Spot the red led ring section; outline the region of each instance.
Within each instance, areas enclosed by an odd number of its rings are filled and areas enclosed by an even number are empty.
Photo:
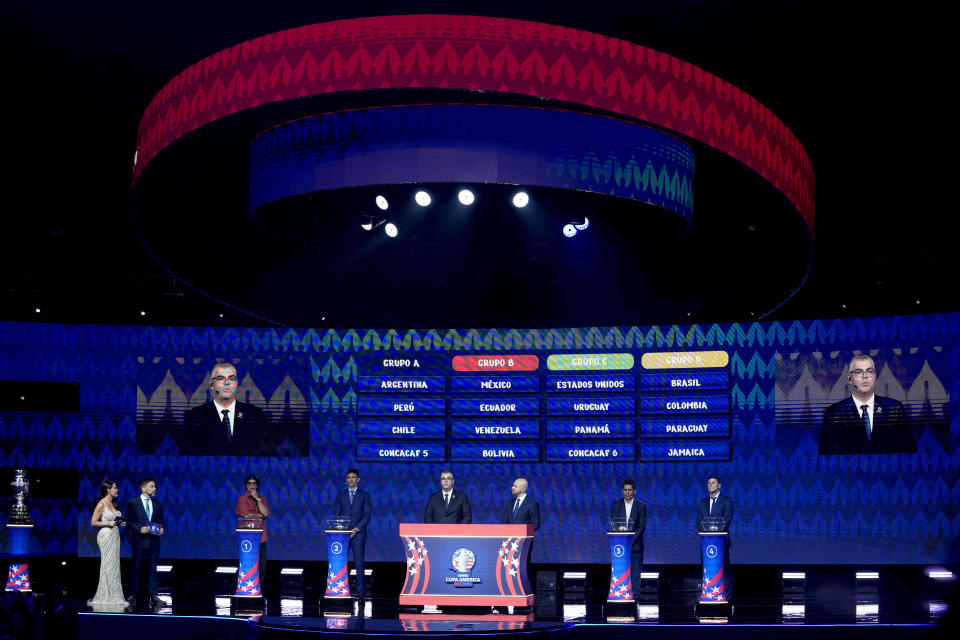
[[[454,371],[463,372],[478,372],[491,371],[495,372],[516,371],[536,371],[539,366],[539,358],[535,355],[519,355],[513,354],[495,355],[462,355],[454,356],[452,360],[452,367]]]
[[[698,141],[728,155],[755,171],[783,193],[813,231],[815,179],[810,159],[796,137],[768,108],[730,83],[691,64],[652,49],[610,37],[570,28],[505,18],[439,15],[409,15],[350,19],[295,28],[255,38],[209,56],[177,75],[154,97],[142,117],[138,130],[133,176],[134,182],[148,163],[167,146],[193,130],[227,115],[267,104],[313,95],[393,88],[423,88],[477,90],[539,97],[597,108],[645,121]]]

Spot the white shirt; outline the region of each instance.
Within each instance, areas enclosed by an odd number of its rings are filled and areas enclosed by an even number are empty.
[[[625,511],[625,515],[628,521],[629,521],[630,516],[634,502],[635,501],[629,501],[631,502],[624,501]]]
[[[867,400],[862,401],[851,394],[851,400],[855,403],[856,411],[858,416],[862,416],[863,412],[861,408],[865,403],[867,406],[867,412],[869,416],[870,430],[872,434],[874,422],[874,415],[876,403],[875,394],[872,394]]]
[[[141,497],[143,504],[145,513],[149,514],[148,515],[148,521],[152,521],[153,510],[152,505],[148,508],[147,503],[151,501],[151,497],[141,493]]]
[[[215,407],[220,417],[221,424],[223,419],[223,414],[222,412],[225,408],[228,412],[230,428],[230,434],[232,438],[234,431],[236,402],[235,400],[228,406],[223,406],[214,400]]]

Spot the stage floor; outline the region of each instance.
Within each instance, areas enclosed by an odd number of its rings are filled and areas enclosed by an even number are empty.
[[[302,637],[308,634],[382,635],[442,637],[449,634],[549,636],[553,638],[593,637],[602,632],[606,640],[642,634],[674,639],[709,632],[712,638],[762,637],[816,633],[818,638],[848,636],[905,638],[928,637],[936,631],[947,606],[935,604],[912,620],[882,622],[878,603],[858,603],[853,619],[844,617],[807,619],[805,603],[782,604],[763,597],[737,601],[730,616],[722,619],[698,619],[695,607],[682,603],[655,603],[608,606],[604,603],[574,602],[556,603],[553,598],[543,597],[531,608],[425,607],[399,607],[396,598],[374,598],[350,601],[339,609],[323,606],[316,598],[290,595],[267,600],[247,611],[238,611],[229,596],[216,596],[198,601],[177,600],[170,594],[161,594],[162,604],[115,610],[93,609],[81,603],[71,603],[77,615],[77,638],[101,637],[105,628],[124,636],[131,633],[140,640],[152,638],[203,637],[228,639]]]

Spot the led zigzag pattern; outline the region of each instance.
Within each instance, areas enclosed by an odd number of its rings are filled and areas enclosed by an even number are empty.
[[[530,479],[546,516],[538,536],[537,559],[564,553],[563,560],[603,562],[608,553],[602,534],[607,508],[617,496],[616,478],[635,469],[641,497],[648,503],[647,561],[693,563],[699,559],[691,533],[694,506],[703,493],[703,475],[716,471],[737,505],[734,522],[736,562],[777,562],[788,547],[797,562],[824,561],[823,541],[829,538],[835,560],[873,561],[856,548],[859,536],[874,535],[889,562],[944,561],[949,543],[960,533],[959,418],[951,416],[946,444],[920,424],[919,454],[817,457],[816,431],[783,428],[774,417],[777,354],[871,348],[908,352],[913,345],[941,345],[925,354],[934,375],[952,399],[960,392],[956,364],[960,359],[960,314],[851,320],[550,330],[294,330],[84,326],[0,323],[0,378],[81,382],[83,410],[75,414],[0,412],[0,467],[80,468],[79,501],[29,500],[36,525],[32,542],[48,551],[97,556],[95,533],[88,525],[100,482],[107,475],[120,483],[121,499],[136,495],[138,478],[149,473],[158,478],[170,535],[163,550],[166,557],[235,558],[231,509],[246,471],[258,472],[275,513],[270,523],[271,553],[278,558],[322,558],[324,551],[311,532],[321,529],[345,469],[353,465],[357,355],[371,350],[396,349],[441,353],[486,349],[512,351],[605,348],[667,349],[723,347],[731,353],[734,453],[729,463],[656,465],[572,464],[536,468]],[[289,373],[312,402],[310,457],[262,459],[143,455],[135,446],[136,358],[142,354],[290,358]],[[363,483],[373,496],[375,516],[370,532],[369,559],[402,561],[394,540],[399,521],[417,521],[441,465],[425,465],[422,474],[412,478],[402,465],[365,465]],[[470,494],[477,522],[495,522],[508,493],[495,479],[531,472],[522,466],[477,464],[458,469],[458,487]],[[916,380],[896,379],[907,393]],[[573,537],[582,541],[575,550],[564,542]]]
[[[188,67],[157,94],[146,109],[138,129],[134,182],[151,159],[175,140],[200,127],[232,113],[275,102],[328,93],[396,88],[432,88],[489,91],[545,98],[603,109],[653,123],[711,146],[747,165],[785,194],[813,230],[815,180],[811,162],[796,136],[766,107],[731,84],[691,64],[662,53],[621,40],[574,29],[512,19],[465,16],[412,15],[353,19],[306,26],[258,37],[216,53]]]

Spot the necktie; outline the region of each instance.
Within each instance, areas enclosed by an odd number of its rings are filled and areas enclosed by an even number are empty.
[[[512,518],[515,519],[518,511],[521,500],[517,499],[516,498],[514,508],[512,514]]]
[[[444,494],[444,497],[445,507],[448,507],[449,505],[449,494]]]
[[[152,514],[152,502],[149,497],[145,501],[145,509],[148,521],[151,520]]]
[[[712,509],[714,505],[716,499],[715,497],[711,497],[709,512],[711,515],[712,513]]]
[[[225,427],[227,440],[228,444],[231,440],[232,435],[231,432],[229,414],[229,410],[224,408],[221,412],[223,416],[222,424]]]
[[[350,504],[352,505],[354,500],[355,490],[351,489],[350,492],[349,496],[350,500]]]
[[[862,420],[864,424],[866,430],[867,438],[870,439],[871,437],[871,427],[870,418],[868,410],[869,405],[865,404],[860,406],[862,413]]]

